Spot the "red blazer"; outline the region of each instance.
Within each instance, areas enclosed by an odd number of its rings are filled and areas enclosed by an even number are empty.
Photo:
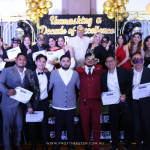
[[[80,78],[80,92],[79,99],[95,98],[100,98],[101,96],[101,90],[100,86],[101,76],[102,73],[106,71],[102,68],[102,66],[100,65],[95,65],[95,69],[93,71],[92,75],[89,76],[82,67],[77,67],[76,70],[79,74]]]

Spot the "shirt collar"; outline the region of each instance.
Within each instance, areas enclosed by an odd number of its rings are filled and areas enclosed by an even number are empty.
[[[20,72],[18,68],[17,67],[16,65],[16,67],[19,73],[22,74],[27,70],[24,66],[24,68],[23,72]]]
[[[137,73],[142,73],[143,71],[143,67],[142,70],[140,72],[136,71],[134,67],[134,71],[133,69],[134,73],[139,74]]]
[[[66,74],[70,72],[70,69],[66,70],[66,71],[62,69],[62,67],[58,70],[62,71],[60,72]]]
[[[38,75],[39,72],[38,72],[36,68],[36,74]],[[42,72],[44,72],[43,70]]]
[[[85,70],[89,70],[89,69],[93,70],[95,68],[94,64],[90,69],[89,67],[85,65]]]
[[[115,69],[113,73],[110,73],[108,69],[108,72],[109,75],[112,74],[116,73],[116,66]]]
[[[43,45],[41,46],[37,43],[38,48],[43,48]]]

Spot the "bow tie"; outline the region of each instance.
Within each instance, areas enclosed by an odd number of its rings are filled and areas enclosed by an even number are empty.
[[[39,74],[43,75],[43,72],[38,72],[38,75],[41,75]]]

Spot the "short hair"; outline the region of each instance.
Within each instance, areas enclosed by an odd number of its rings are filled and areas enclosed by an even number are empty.
[[[111,54],[107,54],[109,55],[106,55],[105,60],[106,63],[106,59],[109,57],[111,57],[115,59],[115,55]]]
[[[46,62],[47,61],[47,57],[45,55],[41,54],[40,54],[36,56],[36,61],[41,58],[45,58]]]
[[[17,58],[21,55],[22,55],[26,58],[25,54],[21,52],[22,53],[18,53]]]
[[[70,59],[69,60],[71,59],[69,55],[63,55],[60,57],[60,61],[64,58],[66,57]]]
[[[39,35],[43,35],[44,37],[46,36],[42,33],[40,33],[36,36],[38,37]]]
[[[127,41],[124,34],[120,34],[117,38],[117,44],[118,42],[118,38],[121,36],[123,40],[123,45],[126,45],[127,43]]]
[[[91,53],[86,53],[85,55],[85,59],[93,54]]]
[[[23,46],[24,44],[25,37],[26,39],[28,37],[30,41],[30,43],[32,42],[31,37],[29,35],[25,35],[23,38]],[[32,44],[30,44],[30,45],[31,45]]]
[[[92,38],[92,43],[94,43],[94,39],[97,34],[100,36],[100,40],[99,44],[101,44],[101,41],[104,36],[102,33],[98,32],[97,33],[96,32]]]
[[[85,29],[83,26],[84,25],[78,25],[77,29],[77,31],[79,27],[83,27]]]
[[[110,40],[108,36],[104,36],[102,39],[103,41],[104,38],[107,39],[108,43],[109,41]]]

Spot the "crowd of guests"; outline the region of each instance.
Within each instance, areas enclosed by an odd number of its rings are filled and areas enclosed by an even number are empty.
[[[84,36],[85,30],[83,26],[79,25],[77,29],[77,35],[69,40],[68,45],[65,45],[65,40],[63,36],[59,36],[56,40],[55,36],[50,36],[48,40],[48,45],[45,45],[46,38],[43,34],[39,34],[36,39],[37,43],[31,47],[31,40],[30,36],[24,36],[22,44],[20,40],[16,38],[12,38],[12,46],[6,49],[3,46],[3,39],[0,37],[0,62],[5,61],[6,63],[5,67],[0,75],[0,91],[2,94],[2,98],[1,107],[3,119],[3,134],[4,150],[11,150],[13,136],[13,142],[15,150],[22,150],[22,147],[20,146],[23,117],[21,103],[10,97],[16,94],[15,87],[19,86],[33,92],[33,96],[27,104],[27,110],[29,114],[34,114],[34,111],[44,111],[44,118],[41,123],[43,146],[43,150],[48,150],[47,143],[49,140],[48,124],[49,106],[49,101],[52,96],[52,104],[55,120],[55,141],[58,143],[53,146],[52,150],[58,150],[61,146],[61,135],[63,128],[63,123],[65,119],[67,129],[68,141],[70,142],[68,146],[69,150],[75,150],[74,145],[71,143],[74,142],[74,120],[76,105],[76,89],[80,89],[79,97],[80,113],[84,138],[86,143],[85,150],[91,150],[90,137],[90,117],[92,121],[92,125],[94,144],[94,150],[98,150],[100,147],[100,124],[101,102],[101,92],[116,91],[120,91],[120,103],[111,105],[109,107],[109,114],[112,144],[111,150],[118,150],[118,126],[120,113],[124,123],[125,137],[124,139],[125,143],[124,149],[128,150],[132,150],[131,141],[132,133],[134,133],[136,144],[138,150],[150,150],[150,111],[149,107],[150,101],[150,97],[142,98],[135,100],[132,97],[132,86],[150,82],[150,69],[147,67],[150,67],[150,36],[146,37],[142,46],[142,35],[138,33],[133,34],[130,42],[128,45],[124,35],[119,35],[117,39],[117,46],[115,50],[111,47],[111,42],[109,38],[100,33],[96,33],[93,37],[91,42],[89,37]],[[36,122],[30,123],[31,133],[31,150],[37,150],[37,135],[38,131]],[[49,60],[44,54],[39,54],[34,62],[32,57],[33,53],[45,50],[52,53],[57,59],[53,60]],[[8,49],[20,47],[21,51],[16,58],[9,60],[7,53]],[[50,73],[46,67],[46,63],[53,65],[53,69]],[[48,92],[51,91],[52,95]],[[96,61],[98,58],[99,62]]]

